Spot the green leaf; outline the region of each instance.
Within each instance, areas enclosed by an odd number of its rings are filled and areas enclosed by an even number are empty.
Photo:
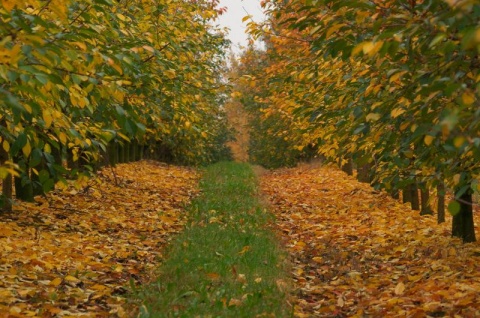
[[[460,203],[457,201],[451,201],[448,205],[448,209],[449,213],[453,216],[457,215],[460,211]]]

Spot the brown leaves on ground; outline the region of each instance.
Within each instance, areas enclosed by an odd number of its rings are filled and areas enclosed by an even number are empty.
[[[153,162],[142,162],[118,165],[114,172],[110,167],[100,171],[97,179],[88,181],[82,189],[71,188],[49,194],[46,198],[37,198],[35,203],[24,203],[15,206],[12,214],[0,215],[0,317],[108,317],[120,317],[128,315],[123,308],[125,289],[130,283],[138,284],[149,280],[149,276],[162,259],[162,248],[172,235],[182,229],[185,222],[183,208],[196,193],[199,175],[194,169],[181,168]]]
[[[480,317],[480,245],[476,243],[463,245],[459,240],[450,238],[450,221],[438,226],[434,217],[421,217],[419,213],[365,184],[358,183],[355,179],[332,167],[314,168],[305,167],[277,171],[261,176],[262,188],[272,207],[293,262],[292,274],[296,283],[295,317]],[[476,224],[480,223],[477,207]]]

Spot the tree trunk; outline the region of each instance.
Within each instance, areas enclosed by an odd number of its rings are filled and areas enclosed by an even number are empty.
[[[452,236],[461,238],[464,243],[475,242],[476,240],[475,233],[473,216],[472,199],[472,195],[470,191],[465,192],[467,193],[462,194],[460,198],[455,200],[460,204],[460,212],[453,216],[452,227]]]
[[[341,169],[348,175],[353,175],[353,163],[351,158],[348,158],[344,164],[342,165]]]
[[[445,222],[445,186],[443,182],[443,181],[438,184],[437,189],[438,202],[437,205],[437,220],[438,224]]]
[[[130,158],[132,162],[134,162],[138,160],[137,151],[137,142],[134,138],[130,143]]]
[[[13,185],[12,176],[13,175],[9,174],[3,179],[2,186],[2,204],[1,209],[6,212],[11,212],[12,210],[13,191]]]
[[[127,163],[131,162],[130,153],[130,142],[124,145],[124,150],[125,154],[124,155],[125,159],[125,163]]]
[[[372,165],[370,164],[366,164],[359,167],[358,166],[357,173],[357,178],[359,182],[367,183],[371,183],[372,181],[371,175],[370,174],[372,167]]]
[[[143,144],[139,144],[139,160],[143,160],[145,156],[145,146]]]
[[[12,190],[13,185],[12,176],[11,174],[7,174],[7,176],[3,179],[2,184],[2,188],[1,207],[0,205],[1,210],[8,212],[11,212],[12,210],[13,191]],[[0,165],[4,165],[6,163],[5,162],[9,160],[9,156],[8,152],[5,151],[1,145],[0,146]]]
[[[412,197],[411,204],[412,210],[420,211],[420,205],[418,192],[418,188],[416,183],[413,183],[411,186],[411,199]]]
[[[430,195],[428,189],[422,189],[421,192],[421,208],[420,215],[433,215],[433,212],[430,206],[429,201]]]
[[[399,190],[397,189],[391,189],[390,192],[390,194],[393,199],[397,199],[397,201],[400,197]]]
[[[403,190],[402,193],[402,202],[405,203],[411,203],[412,201],[412,194],[411,185],[406,185]]]
[[[27,171],[20,174],[20,176],[14,178],[15,190],[16,197],[17,199],[22,201],[33,202],[34,200],[34,195],[32,183],[28,175],[28,169]]]
[[[32,172],[31,173],[32,188],[33,194],[34,196],[39,195],[44,195],[45,193],[42,185],[40,182],[39,176],[36,174]]]
[[[125,153],[123,147],[124,149],[124,145],[120,144],[119,143],[117,150],[118,148],[118,162],[121,163],[125,163]]]

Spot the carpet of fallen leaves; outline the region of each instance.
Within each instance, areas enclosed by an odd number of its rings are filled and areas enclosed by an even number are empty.
[[[365,184],[358,183],[355,179],[332,167],[304,167],[278,170],[264,174],[261,178],[262,189],[277,218],[277,223],[292,259],[292,273],[296,287],[294,299],[296,317],[480,317],[480,243],[463,244],[459,240],[450,238],[450,218],[443,225],[437,225],[435,217],[421,217],[419,213]],[[479,237],[479,211],[476,205],[476,232]]]
[[[114,169],[106,168],[98,173],[98,178],[89,180],[80,188],[71,187],[37,198],[35,203],[24,203],[15,205],[13,213],[0,215],[0,317],[122,317],[130,314],[123,306],[125,302],[124,296],[130,283],[140,284],[149,280],[152,273],[162,259],[162,249],[175,233],[181,230],[186,220],[182,209],[196,193],[199,175],[195,170],[147,161],[119,165]]]

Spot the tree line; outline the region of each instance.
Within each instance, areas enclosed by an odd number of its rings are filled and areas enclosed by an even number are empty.
[[[252,154],[254,159],[269,166],[289,165],[302,158],[318,155],[337,163],[350,173],[356,168],[360,179],[384,189],[397,198],[401,192],[404,201],[408,201],[423,214],[431,214],[430,193],[437,193],[439,222],[444,221],[445,189],[452,189],[454,198],[448,205],[448,210],[453,216],[452,234],[466,242],[475,241],[472,207],[472,195],[477,192],[480,167],[480,106],[479,102],[480,66],[480,18],[480,1],[410,0],[406,1],[348,0],[333,1],[323,0],[265,0],[261,2],[269,17],[266,23],[249,22],[248,28],[252,37],[265,39],[266,50],[250,48],[243,53],[238,70],[241,77],[236,86],[239,98],[257,119],[253,124]]]
[[[5,210],[11,209],[12,188],[14,184],[17,199],[32,200],[34,195],[44,193],[54,188],[56,183],[89,174],[100,165],[131,161],[147,156],[154,156],[184,164],[198,164],[211,162],[229,154],[224,144],[229,135],[224,114],[219,106],[223,99],[224,84],[220,76],[223,65],[223,55],[228,42],[219,28],[213,22],[223,11],[217,7],[219,1],[197,0],[141,0],[31,1],[10,0],[0,2],[0,177],[3,181],[2,205]]]

